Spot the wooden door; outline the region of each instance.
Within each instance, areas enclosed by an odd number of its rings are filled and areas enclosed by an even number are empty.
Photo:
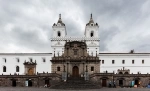
[[[28,71],[28,75],[34,75],[34,69],[32,68],[31,67]]]
[[[73,75],[72,73],[73,77],[79,77],[79,68],[76,66],[74,66],[72,70]]]
[[[106,87],[106,79],[102,79],[102,87]]]

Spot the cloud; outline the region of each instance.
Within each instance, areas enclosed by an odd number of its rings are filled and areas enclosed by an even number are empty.
[[[150,50],[149,44],[150,28],[149,26],[150,22],[150,10],[149,12],[150,5],[150,1],[148,0],[93,0],[95,1],[89,0],[84,0],[80,1],[80,0],[73,1],[69,0],[65,0],[62,2],[59,0],[21,0],[23,1],[17,0],[0,0],[0,40],[1,38],[0,45],[0,49],[2,53],[15,52],[51,52],[51,43],[49,39],[52,37],[52,27],[53,23],[56,23],[58,19],[58,16],[61,12],[62,16],[62,19],[66,26],[68,36],[84,36],[84,32],[86,23],[88,22],[90,17],[90,13],[92,13],[94,21],[100,25],[99,31],[100,39],[101,39],[100,44],[100,52],[127,52],[133,49],[138,52],[149,52]]]

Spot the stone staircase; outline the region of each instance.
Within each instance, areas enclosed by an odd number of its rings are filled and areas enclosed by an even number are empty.
[[[79,78],[71,77],[69,78],[68,79],[66,82],[60,82],[59,84],[49,87],[52,89],[99,89],[100,87],[100,86],[93,84],[89,81],[85,81],[84,78],[81,78],[77,77]]]

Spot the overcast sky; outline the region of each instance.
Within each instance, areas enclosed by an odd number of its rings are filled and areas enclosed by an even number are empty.
[[[0,0],[0,53],[35,53],[33,52],[40,53],[47,53],[51,52],[51,43],[50,41],[53,23],[57,23],[59,14],[61,13],[62,19],[66,26],[68,36],[84,36],[85,25],[89,22],[91,12],[93,15],[94,22],[97,22],[99,25],[100,47],[100,52],[128,52],[133,49],[137,52],[150,52],[150,0],[73,0],[16,0]]]

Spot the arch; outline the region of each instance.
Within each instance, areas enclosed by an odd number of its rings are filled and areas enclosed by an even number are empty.
[[[94,31],[91,31],[90,36],[93,37],[94,35]]]
[[[16,66],[16,72],[19,72],[19,66]]]
[[[6,72],[6,66],[3,66],[3,72]]]
[[[123,74],[123,72],[119,72],[119,74]]]
[[[61,32],[59,31],[58,30],[57,34],[60,38],[61,35]]]
[[[130,74],[127,72],[123,73],[126,74]]]

